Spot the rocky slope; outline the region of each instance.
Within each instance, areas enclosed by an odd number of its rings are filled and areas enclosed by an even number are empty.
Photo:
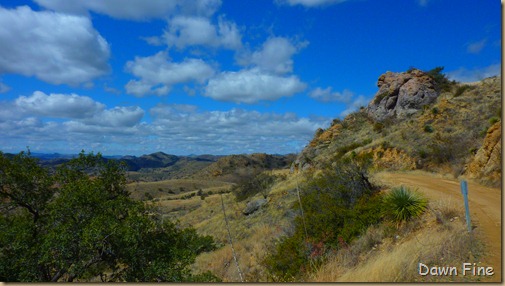
[[[451,174],[455,177],[465,176],[496,187],[501,181],[501,79],[497,77],[488,78],[476,83],[463,83],[449,82],[443,74],[422,72],[416,68],[402,73],[387,72],[379,77],[377,85],[379,89],[374,97],[368,105],[342,119],[335,119],[329,128],[317,130],[313,139],[299,155],[293,165],[295,169],[319,168],[343,157],[367,156],[372,159],[372,166],[377,170],[411,170],[418,169]]]

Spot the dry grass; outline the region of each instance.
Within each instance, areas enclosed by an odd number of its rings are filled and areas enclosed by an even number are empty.
[[[419,275],[419,262],[432,266],[455,266],[461,269],[462,262],[480,262],[476,258],[482,255],[483,249],[482,245],[478,243],[478,233],[469,234],[466,230],[464,219],[453,219],[462,215],[453,207],[451,201],[441,201],[435,206],[439,215],[448,219],[443,221],[438,220],[438,216],[431,212],[426,213],[423,217],[391,233],[391,226],[385,225],[371,228],[359,239],[347,249],[340,250],[317,272],[310,278],[314,282],[440,282],[455,281],[459,282],[480,280],[478,277],[466,276],[423,276]]]
[[[289,170],[275,170],[273,175],[285,175],[286,179],[274,184],[268,196],[268,203],[255,213],[245,216],[242,212],[248,201],[236,202],[234,194],[223,194],[224,203],[235,250],[237,254],[240,267],[246,281],[251,282],[267,282],[266,270],[261,264],[272,242],[276,239],[292,231],[294,218],[297,214],[290,208],[296,200],[296,180],[303,181],[300,174],[289,174]],[[213,236],[220,248],[215,251],[198,256],[193,268],[197,272],[204,272],[209,270],[226,282],[240,282],[239,276],[234,263],[221,206],[221,200],[220,195],[212,195],[204,199],[200,207],[184,215],[177,217],[182,226],[193,226],[200,234]],[[249,200],[257,199],[263,196],[259,194]]]
[[[174,179],[172,180],[168,180],[153,182],[139,182],[128,184],[127,188],[131,193],[132,198],[137,199],[143,199],[146,193],[150,194],[154,198],[161,198],[168,197],[176,199],[182,196],[173,196],[183,193],[200,190],[207,192],[211,191],[215,192],[219,192],[224,189],[228,189],[233,184],[225,182],[208,180],[184,179]]]

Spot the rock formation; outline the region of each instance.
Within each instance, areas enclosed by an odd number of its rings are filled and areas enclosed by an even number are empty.
[[[377,85],[379,89],[374,98],[367,107],[368,114],[377,121],[382,121],[388,118],[404,118],[411,114],[415,113],[426,105],[430,104],[435,101],[439,94],[436,89],[436,83],[429,75],[422,71],[417,69],[413,69],[409,71],[402,73],[387,72],[379,77]]]
[[[488,129],[487,134],[481,147],[477,152],[473,160],[467,167],[465,174],[467,177],[480,180],[484,183],[495,186],[501,184],[501,165],[502,153],[501,146],[502,140],[501,121],[498,121]]]

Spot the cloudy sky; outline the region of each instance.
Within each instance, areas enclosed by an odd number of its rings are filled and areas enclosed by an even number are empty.
[[[0,151],[19,152],[29,147],[32,152],[76,153],[83,149],[110,155],[141,155],[159,151],[180,155],[194,154],[281,153],[299,152],[310,140],[318,127],[326,128],[333,118],[340,118],[368,103],[377,91],[377,78],[386,71],[402,72],[412,67],[428,70],[441,65],[449,78],[461,81],[473,81],[498,74],[501,68],[500,1],[387,0],[46,0],[0,0]]]

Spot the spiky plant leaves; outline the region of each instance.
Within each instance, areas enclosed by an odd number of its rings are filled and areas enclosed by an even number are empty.
[[[403,186],[401,186],[390,191],[384,198],[384,208],[385,214],[398,224],[412,219],[419,216],[426,210],[427,206],[427,200],[423,196],[418,193],[411,190]]]

